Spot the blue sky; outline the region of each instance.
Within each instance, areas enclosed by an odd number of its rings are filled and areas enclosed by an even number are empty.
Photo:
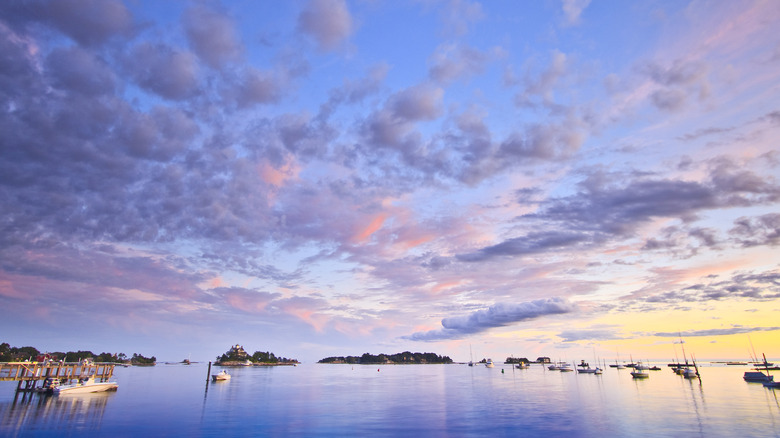
[[[478,357],[541,356],[576,358],[627,356],[670,359],[681,335],[701,357],[747,357],[752,343],[770,356],[780,333],[778,140],[780,132],[780,9],[773,1],[693,2],[540,1],[302,1],[280,2],[33,0],[0,4],[0,92],[2,96],[0,155],[0,339],[15,346],[32,345],[44,350],[84,349],[155,355],[162,360],[213,359],[234,344],[311,362],[327,356],[429,351],[467,361],[470,347]]]

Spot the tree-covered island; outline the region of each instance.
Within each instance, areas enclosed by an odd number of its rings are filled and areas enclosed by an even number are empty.
[[[321,359],[318,363],[335,364],[430,364],[448,364],[453,363],[452,359],[447,356],[441,356],[434,353],[421,353],[417,352],[413,353],[407,351],[402,353],[390,354],[384,354],[374,355],[366,353],[361,356],[340,356]]]
[[[236,344],[225,353],[220,356],[217,356],[215,364],[222,366],[237,366],[260,365],[290,365],[299,364],[298,360],[284,357],[277,357],[274,353],[257,351],[250,356],[241,345]]]

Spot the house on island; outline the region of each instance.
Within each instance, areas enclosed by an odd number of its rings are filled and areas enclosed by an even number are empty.
[[[244,350],[243,346],[236,344],[230,348],[227,352],[222,355],[217,357],[216,362],[219,365],[227,365],[231,366],[246,365],[251,365],[250,355]]]
[[[538,357],[536,361],[538,363],[544,364],[548,364],[551,363],[551,359],[548,357]]]
[[[244,349],[242,345],[236,344],[236,345],[231,347],[231,348],[226,354],[228,357],[233,358],[237,358],[244,359],[249,357],[249,355]]]

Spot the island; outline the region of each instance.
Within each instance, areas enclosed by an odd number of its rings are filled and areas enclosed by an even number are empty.
[[[412,353],[407,351],[394,354],[385,354],[373,355],[369,353],[365,353],[361,356],[345,356],[329,357],[319,360],[318,363],[329,364],[369,364],[373,365],[380,364],[449,364],[453,363],[452,359],[447,356],[441,356],[434,353]]]
[[[280,365],[296,365],[299,363],[297,359],[292,359],[284,357],[277,357],[274,353],[257,351],[250,356],[246,351],[243,346],[236,344],[230,348],[227,352],[216,358],[215,365],[222,366],[257,366]]]

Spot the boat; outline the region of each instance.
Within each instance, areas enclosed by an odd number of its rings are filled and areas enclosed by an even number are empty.
[[[685,367],[682,372],[682,376],[687,379],[693,379],[698,377],[698,372],[697,372],[689,367]]]
[[[743,379],[748,382],[756,382],[760,383],[773,381],[774,376],[764,374],[763,372],[757,371],[744,372]]]
[[[50,387],[53,394],[58,395],[84,394],[111,391],[116,391],[119,385],[115,382],[97,382],[93,379],[88,377],[76,383],[60,385],[56,384],[56,380]]]
[[[224,370],[223,370],[218,373],[212,375],[213,382],[229,380],[232,376]]]
[[[650,368],[648,366],[644,365],[640,362],[638,362],[632,365],[634,365],[634,370],[630,373],[634,379],[648,378],[650,374],[646,371]]]
[[[620,369],[624,369],[626,368],[625,365],[618,363],[617,359],[614,365],[612,364],[608,365],[612,368]]]
[[[562,372],[570,372],[574,371],[570,364],[566,363],[561,363],[563,364],[559,365],[558,370]]]
[[[529,363],[525,362],[521,362],[516,365],[517,370],[518,369],[528,369],[529,367]]]
[[[470,346],[470,361],[468,362],[468,366],[473,367],[474,365],[473,359],[473,355],[471,345]]]
[[[488,368],[492,368],[494,367],[494,363],[493,363],[492,359],[487,359],[485,366]]]
[[[578,366],[577,371],[578,373],[591,374],[600,374],[602,370],[598,367],[594,368],[589,367],[591,366],[583,360],[581,360],[581,362]]]
[[[762,381],[763,386],[767,388],[775,389],[780,388],[780,382],[774,382],[774,376],[769,375],[769,363],[767,362],[765,354],[762,354],[767,374],[763,377],[766,379]],[[758,374],[764,374],[759,372]],[[749,373],[745,373],[746,375]],[[755,374],[757,373],[750,373]]]

